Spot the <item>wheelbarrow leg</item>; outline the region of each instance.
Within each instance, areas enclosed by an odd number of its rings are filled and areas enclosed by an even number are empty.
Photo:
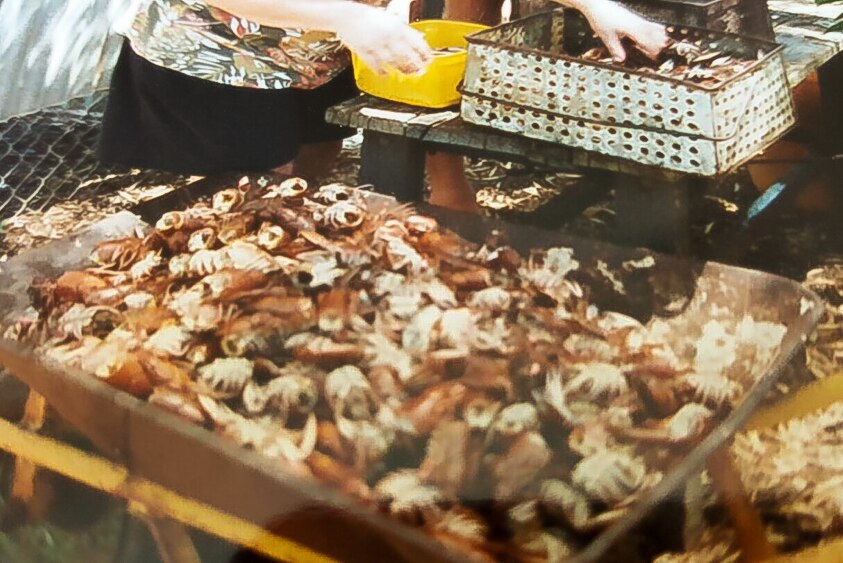
[[[18,510],[24,510],[33,500],[35,496],[35,480],[38,467],[30,461],[21,457],[16,457],[10,497],[10,505],[17,505]],[[19,423],[20,427],[33,432],[38,432],[43,426],[45,421],[47,405],[44,397],[34,391],[30,390],[24,409],[24,414]]]
[[[709,458],[707,462],[707,468],[713,485],[730,516],[735,530],[737,546],[742,554],[742,560],[748,563],[753,563],[769,560],[776,556],[776,552],[767,540],[766,533],[758,513],[750,501],[741,481],[740,476],[734,465],[728,446],[724,445],[717,449]]]
[[[154,516],[142,506],[137,503],[131,502],[129,506],[130,512],[145,522],[156,545],[163,563],[201,563],[200,559],[192,540],[185,526],[180,523],[165,517]]]
[[[148,508],[148,513],[165,514],[169,518],[281,561],[288,561],[292,563],[334,563],[335,560],[295,541],[266,531],[262,527],[233,515],[222,512],[209,505],[186,497],[145,479],[132,477],[127,468],[54,440],[27,431],[7,421],[0,419],[0,449],[31,460],[35,464],[89,486]]]

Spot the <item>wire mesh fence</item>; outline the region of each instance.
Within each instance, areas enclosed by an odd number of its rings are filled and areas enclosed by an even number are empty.
[[[0,122],[0,218],[4,235],[0,244],[0,250],[6,253],[19,251],[37,241],[39,233],[46,233],[42,238],[56,238],[45,230],[44,212],[58,205],[66,207],[62,216],[66,224],[59,234],[78,226],[80,217],[92,217],[92,211],[119,208],[119,202],[100,201],[96,206],[90,203],[111,197],[133,186],[175,186],[184,182],[186,177],[165,172],[105,166],[97,160],[96,149],[107,92],[99,91],[89,96],[75,98],[65,103]],[[12,236],[16,228],[23,227],[32,237]]]
[[[0,125],[0,219],[7,219],[28,211],[42,211],[57,202],[82,195],[93,195],[98,191],[118,188],[122,184],[166,176],[175,181],[179,176],[102,166],[96,158],[96,146],[106,93],[98,92],[91,96],[74,99],[64,104],[10,119]]]

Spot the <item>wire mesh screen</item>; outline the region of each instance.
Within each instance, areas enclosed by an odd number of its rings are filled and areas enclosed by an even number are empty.
[[[98,118],[105,98],[103,94],[97,94],[91,97],[72,100],[66,104],[10,119],[0,126],[0,218],[6,219],[27,210],[42,210],[60,198],[72,197],[86,179],[94,175],[108,172],[99,166],[94,153],[98,131]]]
[[[97,160],[96,147],[107,92],[99,91],[90,96],[81,97],[0,123],[0,216],[4,236],[0,249],[7,252],[36,243],[38,238],[57,238],[45,230],[45,211],[59,204],[77,211],[64,213],[65,225],[51,232],[60,235],[79,225],[79,218],[91,216],[92,210],[103,211],[120,207],[119,202],[107,200],[133,186],[174,186],[184,182],[186,177],[157,171],[139,170],[104,166]],[[23,228],[31,235],[27,241],[9,239],[16,226]]]

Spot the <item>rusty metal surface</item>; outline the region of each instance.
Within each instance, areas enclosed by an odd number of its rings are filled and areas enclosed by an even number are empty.
[[[672,22],[757,37],[772,39],[774,35],[766,3],[755,0],[662,0],[658,1],[646,0],[624,0],[623,3],[640,14],[656,21]]]
[[[48,398],[57,411],[92,439],[109,456],[127,465],[134,473],[262,525],[272,525],[276,531],[343,560],[366,561],[376,560],[415,561],[449,560],[452,556],[420,533],[384,518],[329,490],[285,475],[264,459],[110,387],[92,377],[45,363],[10,341],[0,342],[0,359],[7,368]],[[480,240],[494,229],[506,231],[512,245],[519,250],[545,246],[570,246],[581,259],[598,307],[626,312],[647,323],[663,323],[666,336],[679,355],[694,355],[694,344],[706,323],[716,322],[732,332],[749,323],[772,323],[787,327],[780,344],[741,355],[729,375],[753,385],[733,413],[663,479],[646,500],[634,507],[627,517],[602,533],[577,559],[593,561],[610,551],[613,543],[635,527],[701,468],[709,454],[735,433],[772,388],[786,363],[801,347],[823,310],[818,297],[794,282],[773,275],[712,263],[702,264],[523,227],[512,229],[499,222],[425,208],[421,209],[469,239]],[[144,224],[138,217],[124,212],[94,226],[91,230],[8,260],[0,274],[0,300],[4,305],[6,324],[26,305],[25,289],[34,275],[54,275],[66,269],[85,265],[91,245],[102,239],[127,234]],[[136,210],[144,219],[189,202],[221,185],[217,180],[194,183],[191,191],[180,191],[139,206]],[[653,263],[618,280],[600,271],[623,271],[623,265],[649,259]],[[355,534],[324,534],[333,526],[355,530]],[[388,198],[374,195],[375,201],[388,202]]]
[[[766,41],[688,27],[669,28],[676,42],[704,47],[707,53],[746,62],[730,75],[718,74],[700,82],[647,69],[624,67],[588,59],[589,52],[601,45],[583,19],[560,10],[533,16],[469,36],[469,50],[461,111],[464,120],[537,139],[559,143],[670,170],[713,177],[731,171],[784,134],[795,122],[793,103],[787,81],[781,47]]]

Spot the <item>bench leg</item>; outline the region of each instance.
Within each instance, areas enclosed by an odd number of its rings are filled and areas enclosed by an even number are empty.
[[[841,101],[843,97],[843,56],[838,54],[819,69],[818,74],[823,119],[824,139],[824,148],[832,154],[843,153],[843,105]]]
[[[415,202],[423,200],[425,161],[425,152],[422,145],[419,141],[372,131],[366,131],[361,149],[361,166],[359,180],[360,184],[371,184],[377,192],[393,196],[400,201]]]
[[[687,254],[690,250],[689,195],[690,179],[669,180],[665,179],[644,179],[617,173],[614,177],[615,196],[616,228],[615,238],[617,242],[626,246],[646,247],[656,251],[680,254]]]

